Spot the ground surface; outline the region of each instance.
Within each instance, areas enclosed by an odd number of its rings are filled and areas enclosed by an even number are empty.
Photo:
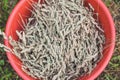
[[[103,72],[96,80],[120,80],[120,0],[104,0],[104,1],[106,5],[109,9],[113,17],[115,24],[117,34],[116,35],[116,45],[113,57],[112,58],[107,67]],[[16,72],[14,71],[10,65],[3,49],[1,47],[0,49],[0,80],[21,80],[21,78],[17,76]],[[6,22],[10,13],[14,6],[18,1],[19,0],[0,0],[0,29],[4,31]],[[0,35],[0,42],[3,43],[3,39]]]

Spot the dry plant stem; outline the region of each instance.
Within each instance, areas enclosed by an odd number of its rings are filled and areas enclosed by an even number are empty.
[[[99,24],[96,19],[93,18],[94,10],[90,4],[90,9],[87,9],[89,8],[83,6],[84,2],[84,0],[45,0],[45,3],[41,4],[39,3],[41,2],[30,4],[33,8],[33,10],[31,10],[32,14],[32,15],[28,20],[27,24],[24,24],[24,31],[16,32],[19,37],[19,41],[15,41],[10,38],[10,42],[13,47],[12,51],[13,51],[16,56],[22,61],[22,69],[27,73],[32,76],[36,78],[41,78],[44,80],[74,80],[78,78],[80,76],[91,73],[91,72],[97,64],[97,63],[101,58],[102,57],[103,45],[105,41],[104,35],[104,31],[103,30]]]

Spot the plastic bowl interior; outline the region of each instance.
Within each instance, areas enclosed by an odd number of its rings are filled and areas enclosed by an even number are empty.
[[[115,44],[115,30],[113,21],[111,16],[108,10],[101,0],[86,0],[86,3],[90,3],[93,7],[95,10],[99,15],[98,18],[99,16],[100,24],[101,24],[103,28],[105,33],[106,41],[105,48],[103,52],[103,57],[92,72],[91,71],[90,75],[85,75],[85,76],[78,78],[81,80],[93,80],[100,75],[100,74],[104,69],[107,65],[113,53],[114,48]],[[28,9],[28,8],[32,9],[30,5],[31,4],[27,4],[29,3],[27,2],[31,0],[20,0],[19,2],[14,9],[11,14],[9,18],[7,23],[5,32],[7,36],[12,36],[13,39],[17,40],[18,38],[15,31],[18,30],[22,30],[22,28],[20,24],[22,24],[22,23],[21,19],[19,15],[21,15],[22,19],[25,20],[29,17],[30,17],[31,14],[29,10]],[[22,72],[21,66],[21,62],[17,57],[12,54],[11,53],[7,52],[7,56],[11,65],[12,65],[13,69],[17,72],[20,77],[22,77],[22,79],[27,80],[36,80],[30,76],[23,71]],[[11,48],[11,47],[8,42],[8,40],[5,40],[5,45]],[[32,1],[36,1],[38,0],[34,0]]]

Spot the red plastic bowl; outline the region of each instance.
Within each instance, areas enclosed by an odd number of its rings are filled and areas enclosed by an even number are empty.
[[[103,57],[92,72],[91,71],[90,75],[89,75],[84,76],[78,79],[82,80],[93,80],[100,75],[103,70],[104,70],[107,65],[109,61],[112,56],[114,50],[115,42],[115,29],[113,21],[111,16],[108,10],[104,4],[101,0],[86,0],[86,3],[90,3],[98,14],[99,14],[99,19],[102,26],[105,32],[106,41],[105,48],[103,52]],[[19,2],[14,9],[11,14],[9,18],[7,23],[5,32],[7,36],[12,36],[13,39],[17,40],[18,38],[15,31],[18,30],[22,30],[22,29],[19,23],[23,24],[22,23],[21,19],[19,15],[20,14],[21,14],[23,19],[23,20],[27,19],[30,15],[31,14],[29,10],[27,9],[32,7],[28,4],[28,0],[20,0]],[[24,72],[21,68],[21,64],[22,64],[20,60],[15,56],[11,53],[7,52],[7,56],[9,60],[9,61],[13,68],[18,74],[20,76],[25,80],[36,80]],[[8,42],[8,40],[5,40],[5,45],[11,48],[11,47]],[[36,1],[38,0],[34,0],[32,1]]]

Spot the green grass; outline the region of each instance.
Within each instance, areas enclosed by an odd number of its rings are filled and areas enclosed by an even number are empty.
[[[6,22],[11,11],[11,10],[18,1],[18,0],[4,0],[0,0],[0,29],[4,30]],[[11,5],[10,2],[10,1],[11,1]]]
[[[115,3],[119,3],[120,0],[114,0]]]
[[[115,49],[115,52],[110,62],[109,63],[109,64],[105,70],[103,72],[96,80],[120,80],[120,51],[119,49]],[[5,53],[3,49],[1,47],[0,50],[0,80],[20,80],[20,79],[17,75],[16,73],[12,68],[9,63]],[[0,29],[4,31],[6,22],[10,13],[14,6],[18,1],[19,0],[4,0],[0,0]],[[119,2],[120,0],[104,0],[106,4],[109,8],[111,8],[111,6],[114,2],[114,4],[120,6],[119,4],[120,2]],[[113,12],[112,11],[114,11],[114,9],[109,9],[111,10],[111,14],[112,13],[115,13]],[[0,42],[3,42],[2,38],[0,36]],[[13,3],[11,4],[10,5],[10,1]],[[116,44],[118,44],[117,41]]]
[[[111,13],[113,16],[114,20],[116,24],[115,23],[117,30],[116,29],[117,33],[116,31],[117,35],[116,34],[117,37],[116,40],[117,38],[116,43],[114,54],[112,57],[112,58],[107,67],[104,71],[98,78],[98,79],[95,80],[120,80],[120,47],[119,49],[120,45],[120,37],[117,36],[119,35],[120,35],[119,31],[120,27],[119,29],[120,25],[120,24],[118,24],[120,21],[119,21],[116,19],[115,18],[116,16],[120,16],[118,9],[120,9],[120,0],[104,0],[104,1],[106,5],[109,9]]]
[[[0,48],[0,80],[20,80],[20,79],[17,75],[16,73],[12,68],[9,63],[5,53],[3,49],[4,48]],[[6,22],[10,13],[14,6],[17,2],[18,0],[0,0],[0,30],[4,31],[6,23]],[[3,39],[0,35],[0,42],[2,42],[3,44]],[[11,1],[11,3],[9,2]]]
[[[8,10],[8,0],[3,0],[3,5],[2,9],[4,10]]]

